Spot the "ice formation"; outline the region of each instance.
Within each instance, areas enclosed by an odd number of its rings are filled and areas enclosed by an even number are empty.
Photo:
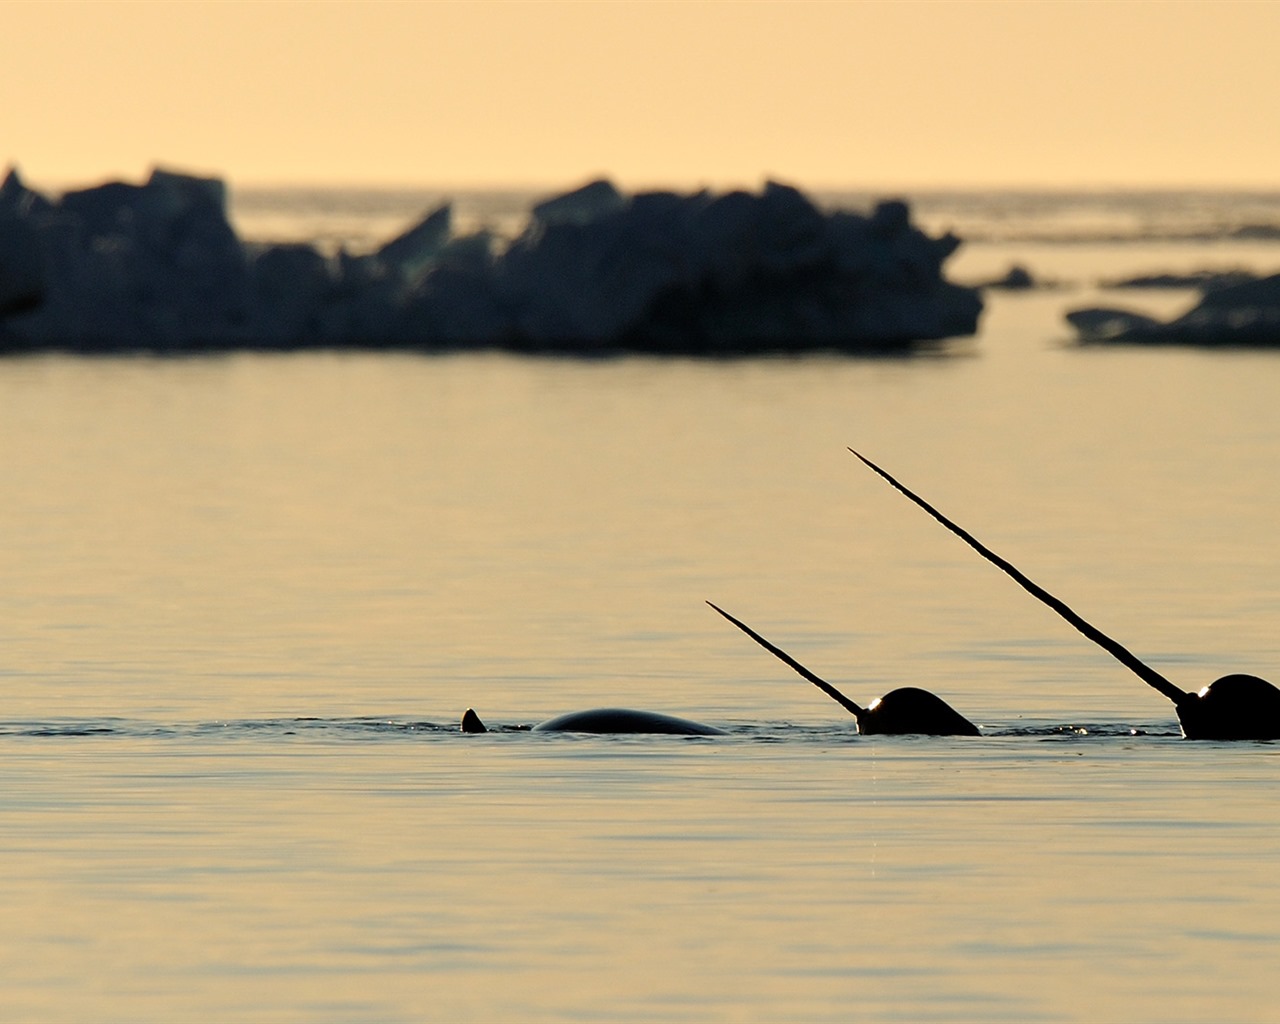
[[[624,193],[602,180],[535,205],[523,233],[506,244],[486,232],[455,236],[447,205],[370,254],[326,254],[308,244],[256,245],[238,238],[227,217],[223,182],[157,169],[143,185],[114,182],[49,198],[29,189],[12,169],[0,187],[0,352],[55,348],[77,351],[198,351],[206,349],[328,347],[485,348],[568,353],[644,352],[700,355],[896,348],[975,332],[981,304],[978,292],[946,281],[942,265],[960,242],[950,235],[933,239],[912,225],[904,202],[883,202],[869,214],[820,211],[797,189],[771,182],[759,193]]]
[[[1083,341],[1155,344],[1181,344],[1211,346],[1280,346],[1280,274],[1254,279],[1230,275],[1208,283],[1198,304],[1187,312],[1166,322],[1128,310],[1109,308],[1089,308],[1071,311],[1066,316]]]

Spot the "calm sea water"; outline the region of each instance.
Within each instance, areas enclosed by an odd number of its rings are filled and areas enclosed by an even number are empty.
[[[1280,354],[1080,349],[1069,344],[1061,311],[1100,298],[1091,281],[1128,272],[1233,265],[1280,269],[1280,245],[1175,241],[1162,229],[1118,242],[1003,231],[1026,197],[961,210],[992,230],[955,259],[953,276],[983,278],[1020,261],[1067,288],[990,296],[980,337],[923,359],[575,362],[504,357],[309,354],[180,360],[35,358],[0,361],[0,680],[0,799],[3,1020],[1216,1021],[1273,1019],[1278,998],[1280,747],[1180,741],[1171,707],[876,479],[844,449],[856,445],[1186,688],[1233,670],[1280,676]],[[741,636],[702,603],[708,597],[739,615],[860,701],[906,683],[931,687],[984,727],[981,739],[858,738],[845,712]],[[722,739],[458,733],[457,719],[471,705],[492,725],[527,724],[566,710],[603,705],[651,708],[723,726]],[[355,241],[359,203],[297,196],[248,216],[268,233]],[[1094,203],[1051,217],[1131,229],[1143,209]],[[1124,301],[1172,313],[1190,294],[1133,294]]]

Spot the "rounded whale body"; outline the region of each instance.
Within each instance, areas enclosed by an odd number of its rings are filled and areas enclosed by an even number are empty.
[[[726,735],[723,730],[679,717],[653,712],[616,708],[602,708],[564,714],[534,726],[534,732],[560,732],[656,734],[681,735]]]
[[[640,734],[706,736],[726,735],[724,730],[690,720],[660,713],[620,708],[601,708],[568,713],[538,724],[531,730],[537,732],[570,732],[604,734]],[[483,733],[488,731],[473,709],[467,709],[462,719],[461,728],[464,733]]]

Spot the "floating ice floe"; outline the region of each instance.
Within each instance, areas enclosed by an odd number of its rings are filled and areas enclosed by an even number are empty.
[[[1280,274],[1267,277],[1209,284],[1196,307],[1166,322],[1124,309],[1098,307],[1067,312],[1066,318],[1084,342],[1097,342],[1223,346],[1280,346]]]
[[[56,348],[78,351],[197,351],[210,349],[328,347],[489,348],[578,354],[636,352],[706,355],[816,350],[859,351],[906,348],[918,343],[974,333],[982,306],[978,291],[946,281],[942,266],[960,242],[952,236],[930,237],[912,225],[905,203],[883,202],[869,214],[821,211],[795,188],[769,182],[760,193],[624,193],[602,180],[536,205],[522,234],[505,244],[488,232],[454,235],[450,207],[442,206],[371,254],[328,254],[309,244],[263,245],[240,240],[226,216],[226,188],[220,180],[156,170],[144,184],[110,183],[49,198],[28,188],[12,170],[0,186],[0,352]]]

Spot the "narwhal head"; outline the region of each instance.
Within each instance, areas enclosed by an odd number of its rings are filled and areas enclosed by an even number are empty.
[[[979,729],[941,698],[929,691],[915,687],[902,687],[891,691],[873,701],[857,716],[859,733],[870,735],[904,735],[913,734],[939,736],[961,735],[974,736],[980,735]]]
[[[980,730],[934,693],[915,687],[904,687],[893,690],[863,708],[834,686],[818,676],[743,622],[708,600],[710,607],[850,712],[856,718],[859,733],[869,735],[956,735],[979,736]]]
[[[1189,739],[1228,740],[1257,740],[1280,739],[1280,689],[1259,677],[1246,674],[1229,674],[1216,680],[1195,693],[1188,693],[1174,702],[1184,736]]]

